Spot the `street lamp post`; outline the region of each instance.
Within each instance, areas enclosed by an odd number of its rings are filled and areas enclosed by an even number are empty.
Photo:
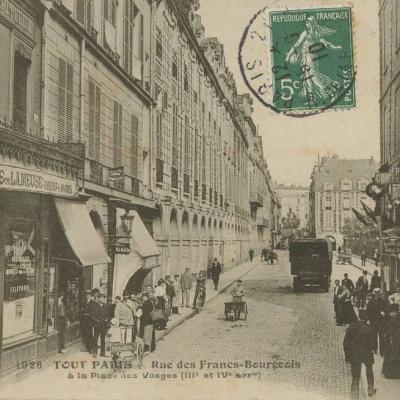
[[[122,234],[118,234],[118,232],[115,232],[116,234],[109,237],[110,241],[109,246],[112,261],[111,266],[108,270],[108,289],[107,298],[109,299],[112,297],[115,257],[116,254],[129,254],[130,250],[130,242],[132,231],[132,227],[134,216],[129,213],[129,210],[126,210],[124,215],[120,216],[121,222]]]

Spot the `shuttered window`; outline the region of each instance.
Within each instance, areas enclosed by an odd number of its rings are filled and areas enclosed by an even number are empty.
[[[101,90],[99,86],[93,81],[89,79],[89,157],[97,161],[100,161],[100,130],[101,108]]]
[[[122,105],[116,101],[114,101],[113,110],[113,164],[114,168],[121,167],[122,165],[122,109]]]
[[[131,157],[130,163],[131,173],[134,177],[138,177],[138,173],[139,151],[139,135],[138,131],[139,127],[138,119],[136,115],[132,114],[131,117],[131,149],[130,153]]]
[[[88,27],[91,25],[92,13],[92,0],[76,0],[76,17],[77,21],[86,27]]]
[[[58,139],[62,142],[71,142],[73,138],[73,69],[72,65],[62,58],[59,58],[58,79]]]
[[[126,71],[130,74],[132,74],[133,57],[134,39],[134,31],[135,19],[138,15],[139,11],[135,4],[132,0],[125,0],[124,15],[124,34],[123,38],[124,48],[124,67]]]
[[[198,165],[199,159],[198,161],[199,149],[199,134],[197,126],[195,129],[194,148],[194,179],[197,180],[198,180],[199,176],[198,178]]]

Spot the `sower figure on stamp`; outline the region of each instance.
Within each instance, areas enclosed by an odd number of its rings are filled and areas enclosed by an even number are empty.
[[[322,99],[329,99],[332,88],[336,88],[339,84],[327,76],[320,72],[317,59],[312,50],[319,46],[334,50],[341,50],[343,46],[331,44],[325,37],[336,33],[336,31],[318,24],[315,16],[309,16],[306,20],[306,30],[301,33],[299,38],[287,54],[286,61],[295,64],[299,64],[303,72],[301,96],[307,98],[311,95],[315,100]]]
[[[374,340],[374,335],[373,330],[370,325],[366,320],[366,315],[365,310],[359,310],[359,321],[352,322],[347,330],[345,335],[343,344],[346,361],[351,363],[351,369],[352,379],[351,390],[352,400],[359,400],[359,388],[362,364],[366,365],[366,370],[368,389],[368,395],[373,396],[377,390],[374,386],[374,376],[373,372],[374,354],[376,351],[376,340]]]

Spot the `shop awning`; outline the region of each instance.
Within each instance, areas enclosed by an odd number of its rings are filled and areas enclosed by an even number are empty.
[[[134,217],[132,225],[132,248],[139,253],[142,258],[145,258],[155,256],[159,256],[160,252],[158,248],[156,243],[146,228],[140,216],[135,210],[129,211]]]
[[[159,261],[160,252],[156,243],[146,228],[139,214],[135,210],[130,210],[130,214],[134,216],[132,224],[132,235],[130,243],[130,254],[115,254],[113,286],[113,295],[121,295],[132,276],[139,270],[150,270],[160,266],[160,259]],[[117,208],[117,222],[122,214],[123,215],[125,211],[123,209]],[[117,231],[120,229],[117,225]]]
[[[55,204],[59,219],[68,242],[82,266],[88,266],[102,264],[106,264],[111,262],[103,243],[95,229],[90,217],[85,203],[73,200],[55,198]]]

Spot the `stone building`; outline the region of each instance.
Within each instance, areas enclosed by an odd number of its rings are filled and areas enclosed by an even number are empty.
[[[205,31],[196,12],[200,6],[198,1],[179,2],[168,0],[158,3],[154,10],[153,31],[154,52],[152,56],[153,94],[157,104],[153,113],[152,157],[154,194],[158,211],[154,224],[154,235],[161,253],[161,269],[153,271],[162,274],[181,273],[186,266],[190,266],[193,272],[206,269],[212,258],[217,257],[226,268],[247,258],[248,250],[271,238],[272,208],[270,178],[262,151],[262,144],[251,116],[252,111],[250,95],[238,95],[233,75],[225,64],[223,45],[215,38],[204,38]]]
[[[380,131],[380,151],[381,165],[380,172],[376,176],[376,181],[387,186],[387,193],[381,201],[380,207],[383,230],[392,230],[391,237],[393,243],[398,243],[400,239],[398,228],[400,221],[395,216],[399,212],[400,184],[400,134],[398,129],[400,122],[400,78],[399,74],[400,68],[400,5],[398,1],[392,0],[379,0],[380,37],[380,82],[381,86],[380,105],[381,126]],[[399,256],[400,248],[397,244],[393,246],[385,246],[383,257],[383,273],[386,289],[393,289],[400,280],[400,269]]]
[[[365,194],[365,188],[378,169],[378,164],[372,157],[369,159],[339,159],[337,155],[326,157],[322,157],[321,161],[314,166],[311,176],[310,192],[309,193],[310,211],[309,213],[311,234],[319,238],[322,237],[332,236],[338,244],[343,244],[343,236],[340,231],[346,220],[355,218],[353,214],[352,209],[362,210],[361,200],[373,208],[372,200]]]

